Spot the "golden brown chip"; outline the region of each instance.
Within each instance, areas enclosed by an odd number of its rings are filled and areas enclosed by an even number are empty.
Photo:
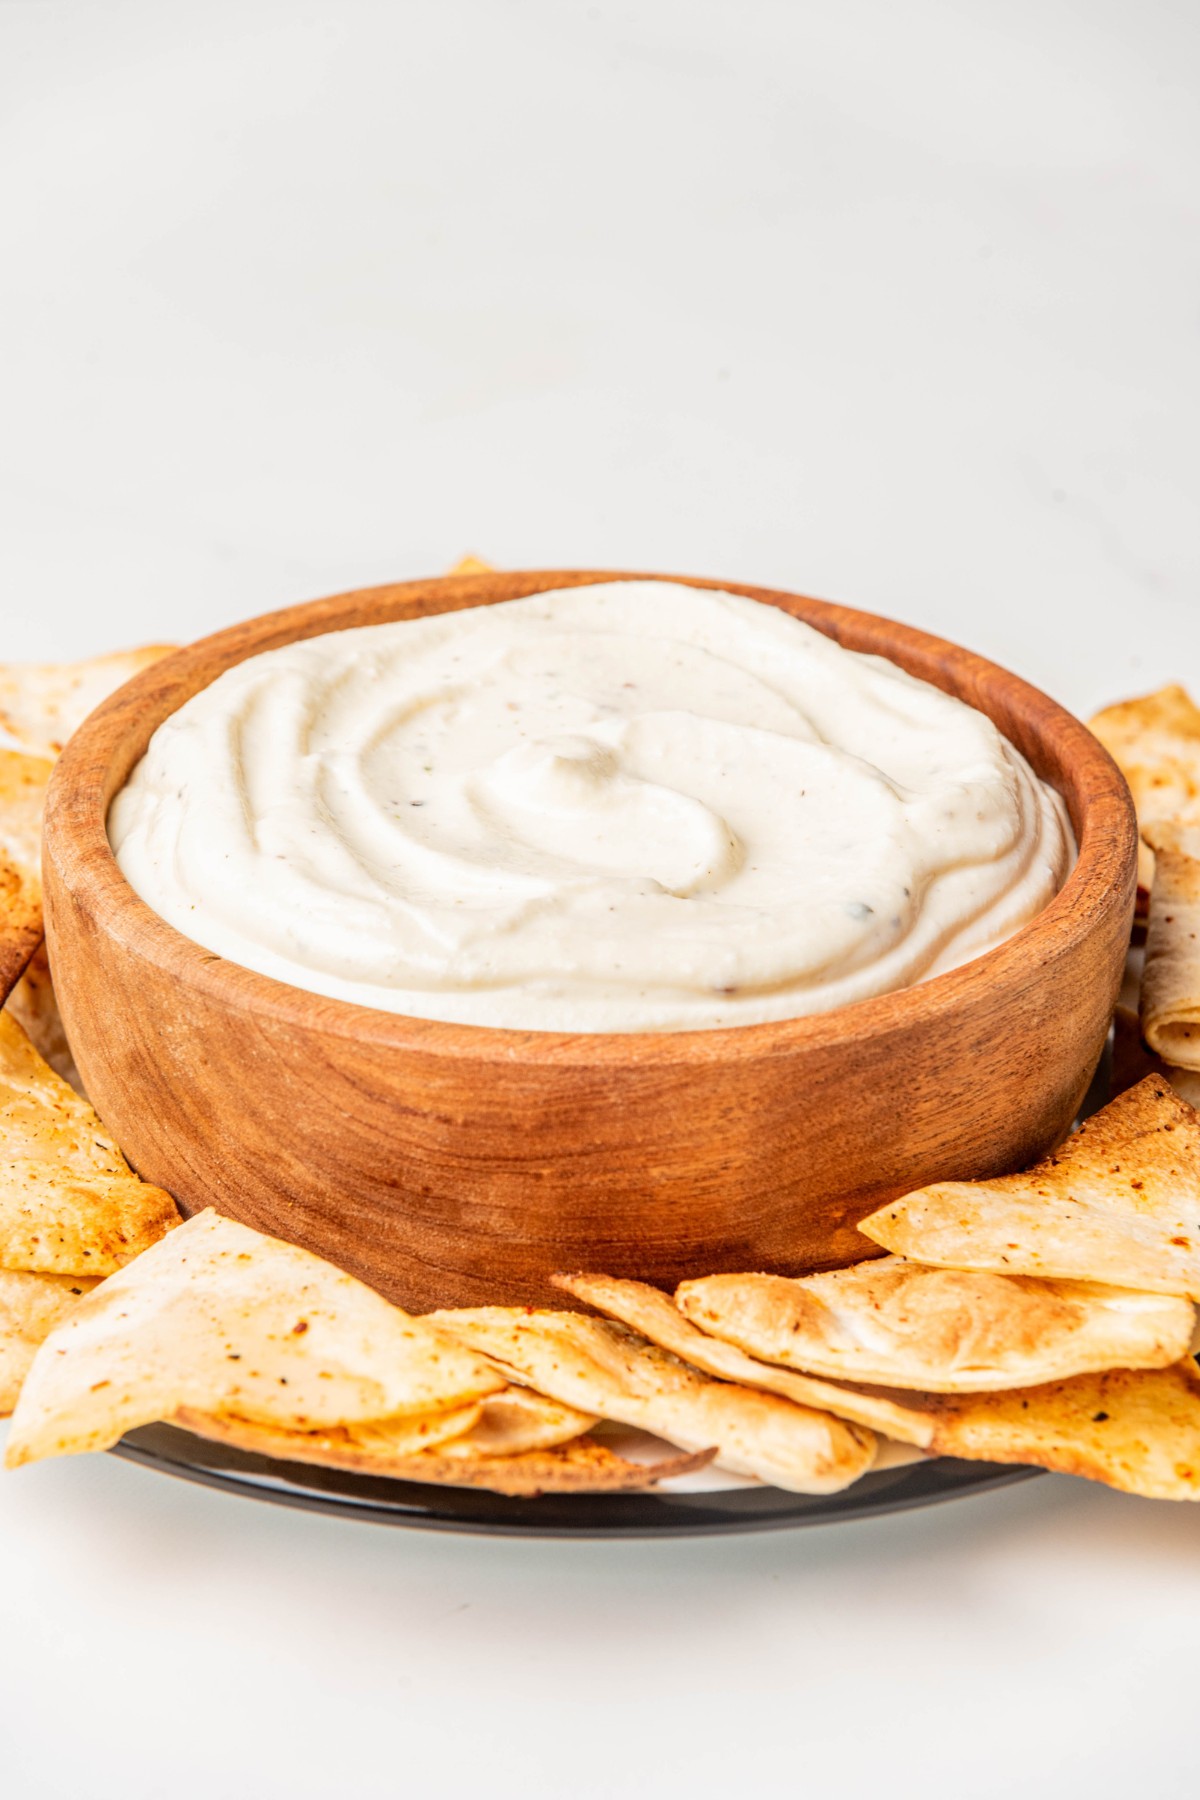
[[[494,565],[472,554],[468,554],[461,558],[448,572],[452,576],[467,575],[494,572]]]
[[[962,1398],[924,1396],[934,1428],[933,1447],[937,1453],[974,1460],[1035,1465],[1095,1480],[1149,1498],[1200,1500],[1200,1378],[1191,1358],[1159,1371],[1107,1370],[1021,1391]]]
[[[82,1083],[69,1046],[56,997],[44,939],[34,952],[21,977],[8,997],[7,1010],[24,1031],[38,1055],[79,1094],[83,1092]]]
[[[838,1492],[865,1472],[874,1457],[874,1437],[869,1431],[770,1393],[713,1380],[620,1325],[574,1313],[497,1307],[435,1313],[430,1317],[524,1383],[567,1404],[606,1419],[641,1428],[687,1450],[715,1446],[717,1466],[795,1491],[814,1493]]]
[[[204,1437],[279,1460],[304,1461],[422,1483],[484,1489],[512,1496],[535,1496],[558,1492],[624,1491],[648,1488],[662,1480],[692,1473],[711,1461],[711,1454],[661,1456],[647,1463],[624,1459],[606,1445],[585,1435],[555,1447],[528,1450],[515,1454],[466,1453],[462,1438],[410,1455],[390,1455],[349,1447],[335,1433],[301,1434],[225,1416],[217,1417],[184,1410],[173,1421]]]
[[[450,1410],[497,1392],[505,1383],[484,1360],[319,1258],[208,1211],[187,1221],[84,1299],[41,1347],[26,1380],[11,1428],[7,1457],[10,1467],[46,1456],[106,1448],[138,1425],[171,1418],[186,1408],[306,1431]]]
[[[491,1456],[510,1455],[551,1448],[581,1436],[597,1423],[595,1415],[584,1412],[523,1387],[509,1387],[483,1401],[477,1421],[447,1449],[448,1453]]]
[[[144,668],[168,654],[175,646],[155,645],[71,663],[51,664],[0,665],[0,733],[40,756],[55,757],[85,718],[107,697]]]
[[[40,861],[41,849],[41,821],[46,787],[53,768],[52,762],[14,750],[0,749],[0,1005],[6,999],[43,937]]]
[[[480,1418],[481,1401],[463,1407],[425,1415],[308,1430],[268,1425],[225,1412],[208,1412],[189,1407],[180,1408],[170,1422],[201,1436],[259,1455],[383,1475],[389,1474],[425,1451],[440,1446],[470,1430]]]
[[[179,1220],[175,1205],[169,1194],[141,1180],[129,1167],[90,1105],[44,1063],[7,1009],[0,1018],[0,1267],[77,1276],[102,1276],[116,1271],[157,1241]]]
[[[685,1362],[711,1376],[773,1393],[802,1405],[820,1410],[917,1447],[925,1447],[931,1440],[931,1429],[922,1414],[913,1412],[903,1395],[893,1397],[879,1390],[853,1388],[758,1361],[730,1343],[706,1334],[688,1320],[667,1296],[646,1284],[594,1274],[552,1276],[556,1285],[636,1331]]]
[[[1150,902],[1140,1000],[1142,1034],[1150,1048],[1170,1064],[1200,1071],[1200,826],[1186,827],[1158,822],[1147,826],[1144,835],[1156,855]]]
[[[684,1282],[675,1295],[679,1306],[697,1326],[765,1360],[843,1380],[901,1388],[956,1393],[1034,1385],[1100,1367],[1163,1367],[1185,1354],[1192,1336],[1195,1312],[1185,1300],[1095,1284],[933,1268],[894,1256],[795,1280],[771,1275],[722,1275]]]
[[[91,1280],[0,1269],[0,1417],[11,1413],[38,1347],[78,1300],[97,1284]]]
[[[1089,726],[1111,754],[1129,783],[1141,826],[1161,819],[1200,824],[1200,712],[1182,686],[1171,685],[1151,694],[1113,705],[1094,716]],[[1139,915],[1145,916],[1154,872],[1154,856],[1144,843],[1139,850]]]
[[[1159,1077],[1151,1077],[1123,1093],[1088,1121],[1051,1156],[1025,1173],[975,1183],[938,1183],[888,1204],[861,1222],[859,1229],[883,1247],[925,1263],[956,1269],[1087,1280],[1200,1299],[1200,1115]]]

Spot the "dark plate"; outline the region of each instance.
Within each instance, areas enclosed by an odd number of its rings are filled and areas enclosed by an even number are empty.
[[[116,1447],[115,1454],[154,1469],[242,1496],[375,1523],[508,1535],[602,1538],[723,1533],[830,1523],[900,1511],[1005,1486],[1038,1475],[1039,1470],[942,1458],[869,1474],[843,1493],[823,1497],[803,1496],[764,1486],[700,1492],[657,1492],[512,1498],[481,1491],[419,1484],[279,1461],[206,1441],[172,1426],[155,1425],[132,1432]]]

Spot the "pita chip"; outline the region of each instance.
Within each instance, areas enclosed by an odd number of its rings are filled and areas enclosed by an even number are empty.
[[[0,1013],[0,1267],[43,1273],[100,1277],[114,1272],[156,1242],[178,1222],[178,1211],[169,1195],[133,1173],[92,1108],[40,1058],[8,1009]]]
[[[0,1269],[0,1417],[7,1416],[13,1409],[37,1348],[83,1295],[97,1285],[93,1280]]]
[[[9,749],[0,749],[0,1005],[7,998],[43,937],[41,873],[41,821],[46,788],[53,769],[52,761]]]
[[[1098,1368],[1167,1366],[1185,1354],[1193,1334],[1194,1310],[1186,1300],[1087,1283],[935,1268],[893,1256],[795,1280],[771,1275],[721,1275],[684,1282],[675,1294],[678,1306],[697,1326],[761,1359],[832,1378],[897,1388],[959,1393],[1029,1386]]]
[[[295,1461],[429,1484],[485,1489],[512,1496],[645,1489],[664,1479],[693,1472],[711,1459],[711,1455],[664,1454],[645,1462],[625,1459],[594,1438],[579,1435],[558,1446],[495,1454],[468,1433],[417,1451],[396,1448],[401,1436],[386,1425],[353,1435],[335,1430],[306,1434],[226,1416],[207,1415],[184,1409],[172,1421],[198,1435],[277,1460]]]
[[[1194,1362],[1187,1358],[1162,1370],[1115,1370],[1092,1372],[1045,1385],[1013,1390],[962,1395],[876,1390],[905,1414],[904,1432],[893,1436],[930,1453],[970,1460],[1029,1465],[1100,1481],[1131,1493],[1166,1499],[1200,1499],[1200,1383]]]
[[[1090,719],[1090,728],[1116,761],[1130,786],[1140,826],[1164,819],[1200,825],[1200,711],[1182,686],[1176,684],[1105,709]],[[1154,873],[1154,854],[1144,841],[1139,851],[1139,916],[1145,917]]]
[[[192,1218],[80,1301],[37,1352],[15,1412],[6,1455],[11,1467],[47,1456],[107,1448],[135,1426],[170,1419],[184,1409],[238,1417],[284,1429],[308,1431],[435,1413],[468,1405],[505,1386],[490,1364],[320,1258],[208,1211]]]
[[[82,1082],[74,1062],[57,1002],[44,939],[34,952],[21,977],[7,998],[6,1009],[25,1033],[37,1054],[78,1093],[83,1094]]]
[[[0,664],[0,734],[24,749],[53,760],[76,729],[97,706],[136,674],[169,653],[175,646],[155,645],[71,663],[53,664]]]
[[[169,1422],[195,1434],[253,1454],[375,1474],[388,1474],[395,1466],[464,1434],[478,1421],[482,1403],[435,1413],[307,1430],[267,1424],[225,1412],[208,1412],[189,1407],[180,1408]]]
[[[581,1436],[597,1423],[596,1416],[563,1404],[526,1388],[511,1386],[482,1401],[478,1420],[452,1446],[452,1454],[502,1456],[552,1448]]]
[[[925,1396],[935,1453],[973,1460],[1027,1464],[1084,1477],[1145,1497],[1179,1500],[1200,1500],[1200,1376],[1191,1357],[1161,1370],[1095,1372],[1027,1390],[968,1397]]]
[[[1141,1031],[1149,1047],[1169,1064],[1200,1071],[1200,825],[1189,827],[1158,822],[1146,827],[1143,836],[1155,852],[1155,869],[1149,909],[1140,1002]]]
[[[404,1473],[413,1458],[438,1447],[443,1455],[475,1462],[551,1449],[583,1436],[596,1421],[593,1416],[562,1405],[527,1389],[507,1387],[464,1408],[406,1418],[402,1417],[306,1432],[265,1425],[230,1415],[213,1415],[182,1408],[172,1422],[194,1432],[260,1454],[379,1474]]]
[[[888,1204],[860,1222],[859,1230],[887,1249],[920,1262],[953,1269],[1098,1282],[1200,1299],[1200,1115],[1159,1076],[1151,1076],[1124,1092],[1082,1126],[1056,1153],[1024,1173],[980,1182],[934,1184]]]
[[[757,1360],[732,1344],[704,1333],[681,1313],[670,1298],[647,1284],[595,1274],[559,1275],[551,1277],[558,1287],[642,1334],[653,1343],[714,1378],[775,1393],[798,1404],[831,1414],[900,1441],[923,1447],[931,1440],[924,1416],[913,1411],[904,1395],[890,1395],[878,1389],[852,1388]]]
[[[717,1466],[797,1492],[828,1493],[847,1487],[871,1466],[875,1447],[873,1433],[767,1392],[711,1379],[619,1324],[574,1313],[495,1307],[436,1313],[429,1317],[524,1383],[578,1410],[639,1428],[688,1450],[715,1446]]]

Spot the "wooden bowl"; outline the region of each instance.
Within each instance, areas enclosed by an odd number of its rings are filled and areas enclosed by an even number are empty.
[[[66,1029],[90,1095],[139,1172],[172,1192],[186,1213],[207,1205],[321,1253],[406,1306],[564,1300],[545,1280],[555,1268],[593,1268],[663,1284],[722,1269],[795,1271],[853,1261],[872,1251],[854,1222],[885,1199],[938,1178],[973,1178],[1021,1167],[1065,1134],[1101,1053],[1118,989],[1133,913],[1137,839],[1131,799],[1116,766],[1081,723],[1025,682],[959,647],[881,618],[787,593],[709,582],[782,608],[854,650],[873,651],[983,710],[1065,796],[1081,848],[1077,865],[1057,899],[1002,947],[921,985],[813,1017],[717,1030],[659,1034],[567,1034],[508,1030],[413,1019],[309,994],[223,960],[179,935],[135,895],[118,870],[104,831],[108,805],[164,718],[226,668],[256,653],[322,632],[491,603],[554,587],[614,579],[609,573],[539,571],[429,580],[351,593],[254,619],[167,657],[111,697],[70,741],[51,784],[46,811],[44,873],[48,939]]]

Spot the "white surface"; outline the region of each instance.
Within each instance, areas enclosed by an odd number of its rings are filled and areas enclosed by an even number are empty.
[[[7,4],[0,6],[3,400],[0,566],[5,656],[64,656],[160,635],[184,636],[325,590],[438,569],[471,547],[499,562],[639,565],[790,584],[898,614],[989,651],[1081,708],[1176,675],[1200,684],[1195,497],[1200,456],[1200,13],[1187,0],[928,4],[391,4]],[[746,1793],[1176,1795],[1194,1787],[1194,1652],[1200,1636],[1200,1516],[1055,1479],[894,1521],[738,1540],[595,1546],[435,1538],[290,1515],[185,1488],[107,1458],[0,1478],[0,1787],[11,1800],[370,1794],[617,1795]]]

